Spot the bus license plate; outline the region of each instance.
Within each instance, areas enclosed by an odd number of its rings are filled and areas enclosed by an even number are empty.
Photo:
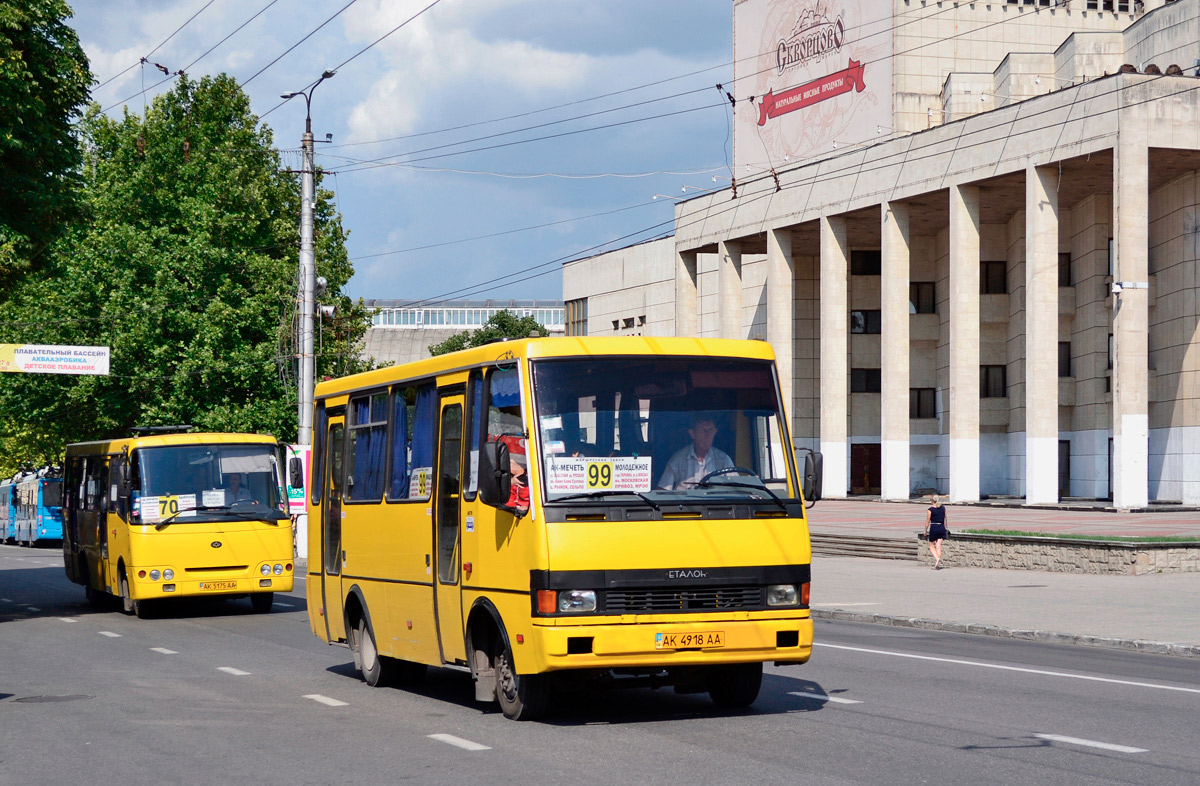
[[[201,591],[214,591],[237,590],[237,581],[215,581],[213,582],[201,582],[199,587]]]
[[[725,642],[724,632],[720,631],[711,632],[677,633],[656,633],[655,648],[660,650],[665,649],[698,648],[716,648],[723,647]]]

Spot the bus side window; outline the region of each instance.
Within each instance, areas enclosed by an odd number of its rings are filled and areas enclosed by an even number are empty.
[[[488,377],[488,410],[487,417],[488,441],[495,441],[502,436],[523,435],[519,388],[519,376],[515,367],[493,370]],[[514,440],[508,440],[511,454],[523,455],[526,449]]]
[[[483,422],[484,411],[483,406],[484,391],[480,371],[471,372],[468,382],[467,407],[467,416],[469,425],[467,455],[467,478],[464,488],[463,499],[469,501],[474,500],[478,488],[479,452],[482,444]]]
[[[354,501],[379,501],[382,495],[386,453],[387,393],[375,393],[351,399],[351,417],[349,448],[347,459],[347,486],[346,499]]]
[[[432,383],[423,383],[419,385],[393,389],[391,411],[390,473],[388,487],[388,501],[425,500],[429,498],[432,481],[433,457],[437,410],[436,389]]]

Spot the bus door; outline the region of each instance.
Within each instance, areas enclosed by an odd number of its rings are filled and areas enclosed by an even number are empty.
[[[436,612],[442,656],[444,662],[465,662],[466,657],[463,624],[460,573],[460,536],[462,480],[462,458],[464,397],[460,392],[453,395],[443,395],[440,402],[438,449],[436,460],[436,498],[434,514],[437,561],[437,575],[435,584]]]
[[[346,639],[341,581],[342,560],[344,555],[341,535],[342,523],[342,500],[344,485],[344,443],[345,415],[344,410],[335,410],[330,412],[323,448],[326,454],[321,464],[325,468],[323,481],[324,485],[321,506],[322,563],[322,602],[328,639],[332,642]]]

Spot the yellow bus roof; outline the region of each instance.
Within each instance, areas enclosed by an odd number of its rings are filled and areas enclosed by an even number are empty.
[[[70,444],[66,447],[68,455],[118,452],[127,446],[131,449],[146,447],[181,446],[212,444],[234,444],[263,443],[278,444],[274,436],[262,434],[227,433],[190,433],[156,434]]]
[[[383,385],[400,380],[424,378],[520,358],[641,356],[655,355],[736,358],[774,360],[773,348],[765,341],[749,340],[634,336],[604,337],[553,337],[518,339],[497,342],[396,366],[391,366],[345,377],[323,381],[315,386],[315,396],[320,398]]]

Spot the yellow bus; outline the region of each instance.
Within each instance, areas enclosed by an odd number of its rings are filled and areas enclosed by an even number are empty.
[[[677,691],[708,692],[719,706],[747,706],[758,696],[764,662],[804,663],[811,654],[813,627],[808,605],[811,555],[805,506],[770,346],[763,342],[672,338],[583,338],[512,340],[320,383],[316,388],[306,590],[311,628],[320,639],[350,647],[357,667],[370,685],[416,679],[428,665],[470,669],[478,701],[497,701],[508,718],[531,719],[545,712],[555,685],[571,677],[674,685]],[[806,460],[805,490],[818,488],[819,464]]]
[[[138,428],[133,437],[67,445],[63,501],[64,526],[63,547],[65,569],[70,580],[85,587],[88,600],[97,605],[110,595],[121,599],[124,611],[144,618],[160,600],[188,596],[248,596],[255,612],[269,612],[275,591],[289,592],[293,587],[293,550],[291,525],[284,491],[281,451],[274,437],[254,434],[186,433],[190,426]]]

